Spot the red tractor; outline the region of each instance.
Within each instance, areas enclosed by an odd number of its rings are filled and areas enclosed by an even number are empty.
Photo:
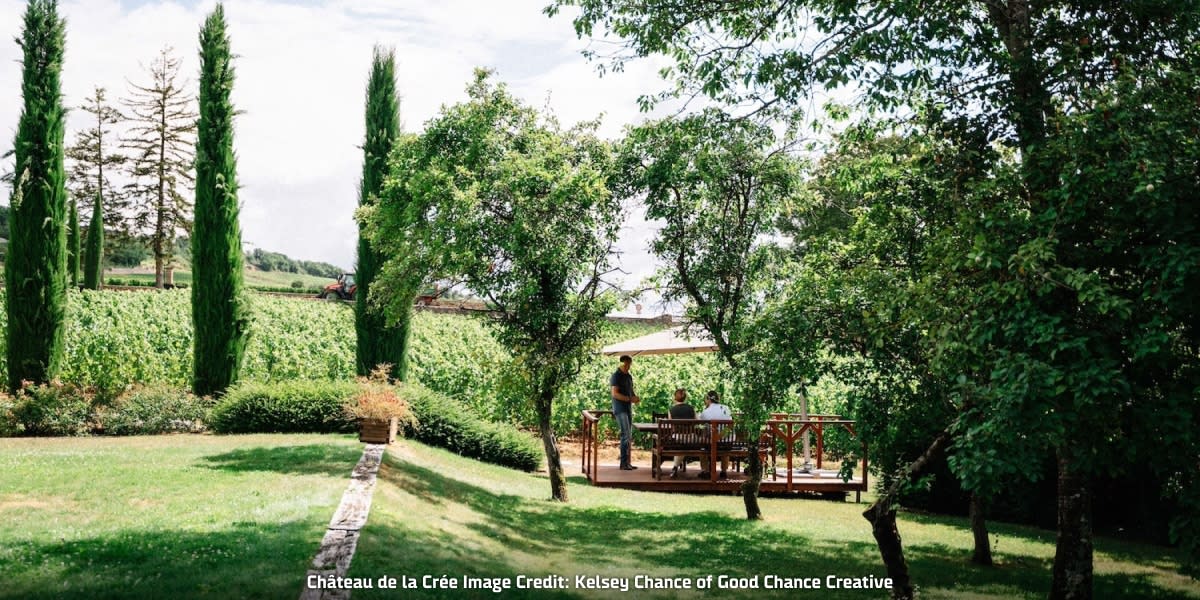
[[[356,290],[355,273],[342,273],[337,278],[336,282],[325,286],[321,292],[316,296],[319,298],[333,300],[354,300]]]

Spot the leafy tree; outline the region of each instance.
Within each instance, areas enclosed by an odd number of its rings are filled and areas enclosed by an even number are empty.
[[[22,88],[23,106],[14,143],[15,166],[11,208],[11,232],[6,263],[7,352],[9,389],[15,391],[25,382],[46,383],[58,373],[62,356],[67,284],[67,228],[68,208],[66,200],[63,146],[65,108],[62,104],[60,78],[65,44],[65,23],[58,15],[55,0],[30,0],[24,15],[22,37],[17,41],[23,51]]]
[[[546,455],[553,499],[567,501],[567,488],[550,416],[556,395],[577,373],[592,349],[614,298],[604,285],[622,209],[606,188],[611,151],[594,136],[594,124],[564,131],[556,123],[514,99],[502,85],[491,85],[487,71],[478,71],[467,102],[443,109],[419,137],[400,141],[393,155],[392,169],[379,204],[359,211],[367,223],[371,241],[388,258],[376,289],[409,291],[412,272],[433,273],[427,280],[459,275],[469,290],[491,302],[490,322],[496,327],[499,339],[517,355],[515,367],[532,398]],[[387,294],[389,315],[395,320],[411,308]]]
[[[104,207],[104,222],[114,227],[124,221],[125,201],[114,189],[109,177],[127,163],[123,153],[113,151],[110,142],[112,127],[124,121],[124,116],[107,102],[105,88],[97,86],[90,97],[79,108],[89,115],[91,125],[76,135],[75,143],[67,149],[66,156],[71,165],[69,180],[72,196],[80,201],[79,210],[90,214],[93,202],[98,200]]]
[[[629,194],[646,196],[647,217],[665,222],[651,246],[656,257],[668,266],[659,272],[660,291],[664,300],[685,302],[687,319],[710,333],[737,386],[737,402],[749,431],[759,431],[769,411],[783,401],[779,391],[803,379],[805,374],[793,372],[773,384],[744,356],[754,344],[752,322],[763,306],[764,292],[774,278],[773,262],[781,254],[775,244],[761,241],[774,233],[777,214],[797,188],[799,171],[795,162],[777,147],[771,129],[735,119],[712,109],[696,116],[655,122],[631,131],[623,147],[621,163],[626,173]],[[748,519],[761,519],[757,496],[763,474],[757,453],[751,453],[742,490]]]
[[[103,216],[103,205],[98,198],[93,205],[93,211],[87,234],[87,252],[85,257],[83,286],[92,290],[100,290],[103,284],[104,242],[105,232]]]
[[[370,295],[384,257],[372,247],[360,223],[356,277],[356,296],[355,319],[357,337],[356,362],[359,375],[366,376],[383,363],[392,365],[390,376],[403,381],[406,375],[408,345],[411,327],[411,309],[399,312],[391,325]],[[399,102],[395,85],[395,53],[376,46],[367,88],[366,111],[366,137],[363,147],[364,157],[363,172],[359,193],[359,206],[373,205],[379,195],[387,173],[387,160],[399,134]],[[417,285],[405,286],[405,295],[396,304],[412,306],[418,290]]]
[[[238,216],[236,160],[233,149],[233,119],[236,113],[230,101],[234,77],[223,6],[219,3],[206,19],[200,34],[200,118],[197,128],[195,220],[191,247],[193,272],[192,301],[194,332],[194,356],[193,389],[197,395],[221,394],[237,380],[243,360],[249,322],[249,312],[243,292],[243,256]]]
[[[129,155],[127,174],[132,182],[125,187],[131,211],[129,218],[135,232],[149,233],[150,247],[155,257],[155,286],[159,287],[172,282],[163,278],[175,252],[177,233],[190,231],[193,208],[185,194],[194,181],[193,170],[197,115],[191,107],[194,98],[186,92],[187,82],[177,83],[181,61],[167,47],[162,49],[148,69],[150,83],[144,86],[130,83],[130,97],[124,100],[131,124],[128,137],[122,142]]]
[[[996,451],[995,444],[1014,415],[1021,415],[1033,426],[1025,431],[1027,448],[1050,448],[1059,456],[1059,539],[1051,598],[1092,596],[1089,478],[1101,469],[1127,406],[1139,403],[1145,418],[1188,423],[1196,421],[1195,404],[1180,404],[1180,390],[1194,389],[1195,358],[1193,330],[1180,311],[1191,307],[1183,291],[1194,287],[1195,279],[1173,273],[1194,273],[1194,231],[1179,229],[1180,201],[1165,182],[1194,181],[1189,159],[1153,153],[1134,143],[1153,131],[1173,139],[1194,117],[1179,99],[1193,95],[1200,33],[1200,2],[1095,3],[987,1],[829,3],[777,0],[693,4],[631,2],[626,0],[559,0],[550,10],[575,4],[583,9],[574,22],[579,34],[599,26],[625,38],[628,53],[615,58],[664,53],[676,61],[670,73],[676,85],[665,94],[700,94],[756,110],[797,107],[819,86],[833,88],[855,82],[869,104],[887,109],[911,103],[915,96],[937,108],[931,112],[939,131],[954,140],[984,138],[1009,150],[1015,159],[1016,185],[1002,191],[985,177],[971,184],[980,199],[991,199],[972,215],[960,215],[959,236],[976,240],[970,264],[947,258],[947,266],[976,285],[966,307],[971,318],[945,330],[944,345],[966,349],[954,465],[968,488],[998,467],[1017,468],[1012,459]],[[1180,434],[1176,446],[1186,450],[1162,466],[1185,480],[1195,471],[1194,437]],[[1168,123],[1125,101],[1137,96],[1145,107],[1172,106],[1169,112],[1185,120]],[[1164,374],[1143,359],[1150,353],[1178,367]],[[1102,159],[1071,170],[1097,146],[1110,150]],[[865,515],[875,523],[891,511],[886,501]],[[1129,203],[1139,194],[1150,192],[1150,212]],[[1132,227],[1126,216],[1149,217],[1150,229]],[[1170,174],[1177,179],[1164,179],[1165,196],[1151,177]],[[887,535],[880,544],[900,548],[898,535]],[[1155,250],[1167,257],[1162,263],[1143,258]],[[934,438],[930,451],[945,442],[951,430]],[[1123,308],[1136,299],[1147,306],[1136,311]],[[1113,118],[1139,113],[1141,122]],[[1094,181],[1112,182],[1107,190],[1090,185]],[[1179,527],[1200,519],[1182,518]]]
[[[67,267],[69,284],[73,287],[78,285],[79,281],[81,248],[78,212],[78,208],[76,200],[72,196],[69,208],[68,235],[68,262]]]

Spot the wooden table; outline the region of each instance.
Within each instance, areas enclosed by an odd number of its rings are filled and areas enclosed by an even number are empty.
[[[655,422],[637,422],[633,424],[633,429],[640,432],[651,433],[657,433],[658,429],[658,424]]]

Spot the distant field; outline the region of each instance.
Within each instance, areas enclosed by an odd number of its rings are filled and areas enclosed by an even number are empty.
[[[246,270],[245,275],[245,284],[251,286],[288,288],[295,281],[300,281],[306,289],[324,287],[335,280],[329,278],[317,277],[313,275],[271,271]],[[153,272],[145,272],[144,268],[134,269],[112,269],[106,273],[106,278],[111,278],[153,282],[155,277]],[[175,271],[174,279],[176,283],[191,285],[192,280],[191,273],[187,271]]]

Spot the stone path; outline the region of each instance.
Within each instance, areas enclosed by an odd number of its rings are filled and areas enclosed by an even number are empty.
[[[354,469],[349,486],[344,493],[341,502],[332,518],[316,555],[305,577],[304,588],[300,596],[300,600],[342,600],[350,598],[350,591],[315,588],[310,588],[308,582],[315,576],[323,578],[334,577],[345,577],[354,554],[361,529],[366,524],[378,471],[385,448],[385,444],[367,444],[360,460]]]

